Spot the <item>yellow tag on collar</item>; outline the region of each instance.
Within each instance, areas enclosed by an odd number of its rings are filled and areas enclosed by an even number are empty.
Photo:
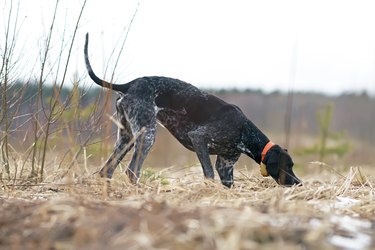
[[[260,168],[260,172],[263,177],[265,177],[269,176],[268,171],[267,173],[266,165],[262,162],[261,161]]]

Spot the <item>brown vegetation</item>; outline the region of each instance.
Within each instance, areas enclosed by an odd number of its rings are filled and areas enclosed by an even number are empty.
[[[218,181],[204,181],[200,167],[191,167],[183,169],[174,167],[158,171],[146,169],[138,186],[131,185],[124,174],[118,171],[111,184],[91,174],[86,174],[82,165],[76,177],[69,175],[62,179],[57,179],[60,175],[58,170],[53,170],[54,175],[48,176],[45,182],[37,184],[19,180],[2,180],[0,200],[0,249],[7,249],[142,249],[268,249],[273,248],[304,249],[309,248],[332,249],[347,247],[351,249],[369,249],[375,246],[375,212],[374,191],[375,179],[370,177],[374,170],[354,167],[342,175],[334,172],[329,167],[324,167],[320,175],[303,175],[304,187],[284,188],[276,185],[272,179],[261,177],[257,169],[235,169],[235,187],[231,189],[224,188]]]

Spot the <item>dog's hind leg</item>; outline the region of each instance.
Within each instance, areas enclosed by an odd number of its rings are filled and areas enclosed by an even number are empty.
[[[216,162],[215,167],[220,177],[222,184],[228,187],[229,189],[233,184],[233,167],[239,158],[240,154],[237,155],[231,156],[229,156],[231,157],[218,155],[217,158]]]
[[[135,183],[139,180],[141,168],[144,161],[149,151],[153,145],[155,140],[156,128],[157,124],[156,115],[156,110],[152,100],[148,100],[146,96],[142,96],[140,93],[137,97],[129,98],[129,102],[127,102],[124,108],[131,124],[132,131],[135,137],[134,146],[134,153],[131,161],[128,167],[126,172],[131,181],[131,182]],[[141,95],[144,99],[139,99]]]
[[[127,170],[127,174],[130,179],[132,183],[137,183],[140,177],[141,168],[146,157],[149,151],[153,145],[155,140],[156,126],[156,119],[152,123],[145,126],[141,128],[135,141],[134,149],[134,153],[131,161],[129,165]]]
[[[111,178],[116,168],[126,154],[126,153],[130,151],[134,144],[132,141],[133,136],[129,125],[125,119],[124,121],[122,121],[123,128],[119,128],[118,131],[118,137],[113,151],[109,158],[105,164],[99,172],[101,177]]]
[[[212,165],[209,156],[209,152],[208,145],[205,139],[204,134],[200,133],[199,130],[195,130],[188,133],[188,135],[193,145],[194,151],[195,151],[202,166],[204,174],[205,177],[213,179],[214,177],[214,173]]]

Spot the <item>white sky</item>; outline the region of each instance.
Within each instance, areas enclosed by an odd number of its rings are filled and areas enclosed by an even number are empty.
[[[375,1],[353,0],[354,1],[336,0],[293,1],[269,0],[255,1],[245,0],[141,0],[140,4],[115,76],[116,83],[122,83],[146,75],[158,75],[178,78],[200,87],[232,87],[262,89],[267,91],[280,90],[287,91],[291,86],[296,90],[315,91],[337,94],[346,91],[359,91],[366,90],[375,94]],[[84,34],[90,32],[90,57],[94,70],[100,76],[104,76],[105,68],[109,65],[108,79],[116,57],[110,58],[112,50],[121,46],[115,42],[124,37],[123,28],[127,27],[139,1],[135,0],[110,0],[102,1],[88,0],[78,32],[68,76],[70,81],[76,71],[79,77],[86,77],[83,58]],[[49,0],[20,0],[19,23],[23,23],[17,41],[17,47],[20,63],[19,69],[23,75],[36,75],[40,69],[40,49],[48,31],[51,22],[55,1]],[[61,0],[59,7],[49,61],[50,68],[56,65],[56,59],[60,50],[64,30],[70,37],[83,0]],[[4,47],[4,23],[8,15],[10,0],[6,0],[0,22],[0,49]],[[54,67],[52,75],[57,72]],[[13,0],[14,5],[18,2]]]

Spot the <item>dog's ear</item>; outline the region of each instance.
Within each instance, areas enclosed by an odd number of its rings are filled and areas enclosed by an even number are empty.
[[[266,155],[265,159],[265,163],[267,171],[274,179],[277,179],[279,175],[279,161],[281,150],[281,148],[276,146],[275,146],[271,148]]]
[[[273,162],[275,163],[270,163],[266,165],[267,172],[275,179],[277,179],[279,175],[279,166],[277,162]]]

